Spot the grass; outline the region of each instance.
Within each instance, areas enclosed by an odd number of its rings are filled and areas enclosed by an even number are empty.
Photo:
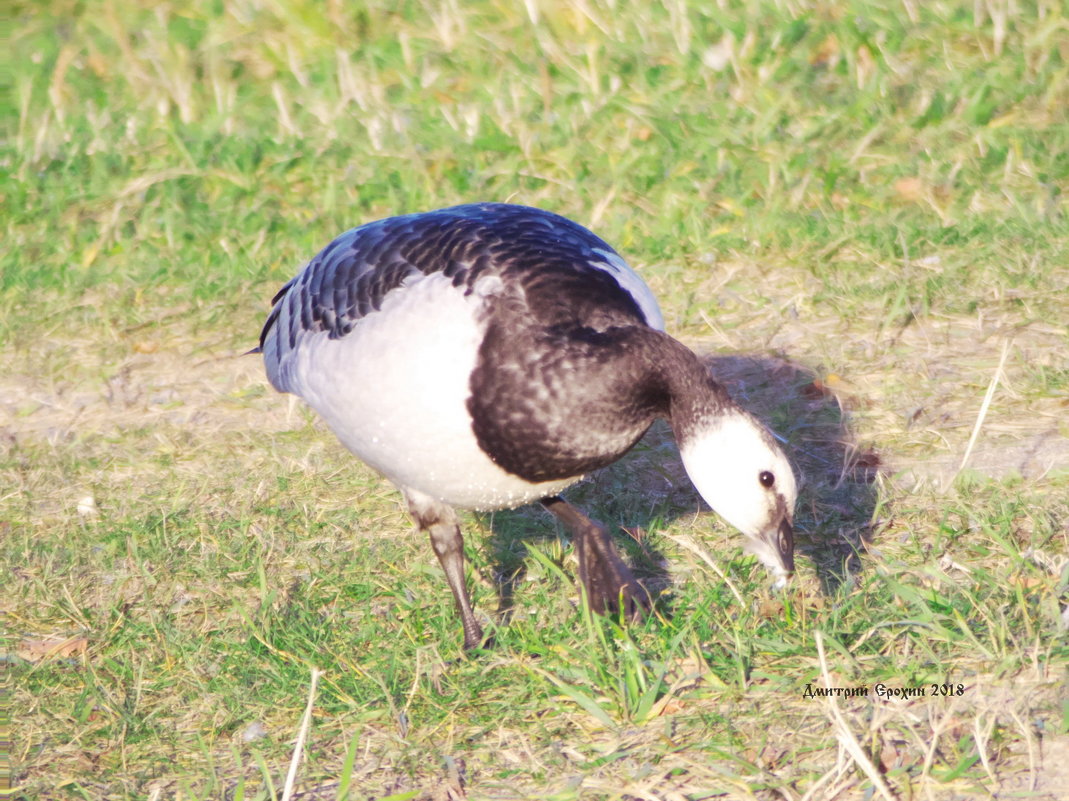
[[[5,244],[0,260],[0,567],[9,576],[1,604],[13,798],[280,799],[314,669],[322,670],[297,777],[302,799],[1062,798],[1069,754],[1069,499],[1069,222],[1069,18],[1055,2],[735,2],[707,9],[684,3],[315,2],[158,3],[18,3],[11,12],[0,180]],[[251,348],[273,290],[337,232],[367,219],[479,198],[547,206],[593,227],[638,268],[660,297],[670,330],[704,353],[724,383],[787,438],[803,481],[798,580],[781,596],[724,525],[701,509],[662,426],[624,460],[569,492],[593,516],[623,527],[619,542],[663,596],[656,615],[638,627],[586,616],[578,606],[571,544],[536,510],[465,517],[473,597],[497,645],[465,659],[451,599],[426,543],[413,536],[395,492],[345,453],[305,410],[268,390]],[[1008,355],[965,470],[958,469],[1004,347]],[[878,696],[878,686],[930,691],[909,699]],[[826,686],[867,692],[824,696]]]

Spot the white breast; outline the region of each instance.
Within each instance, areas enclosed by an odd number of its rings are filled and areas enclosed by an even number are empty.
[[[483,510],[515,507],[558,492],[579,478],[532,484],[502,470],[481,450],[474,435],[466,402],[470,394],[469,380],[484,331],[477,312],[485,297],[501,289],[498,278],[486,278],[467,296],[443,274],[416,277],[386,297],[380,310],[365,316],[350,334],[332,341],[324,331],[303,344],[297,355],[295,390],[322,416],[343,444],[357,456],[400,487],[416,490],[453,506]]]

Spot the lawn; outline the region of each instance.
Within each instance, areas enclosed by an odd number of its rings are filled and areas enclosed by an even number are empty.
[[[0,787],[12,799],[580,800],[1066,798],[1069,789],[1069,14],[1062,3],[1001,0],[914,2],[503,0],[151,2],[15,2],[8,13],[0,177],[5,247],[0,254],[0,561],[4,686],[0,725]],[[539,509],[464,516],[470,587],[494,647],[464,655],[454,605],[428,543],[414,533],[396,490],[348,455],[305,407],[268,387],[253,348],[274,291],[338,232],[374,218],[476,200],[516,201],[560,212],[592,228],[622,253],[660,297],[669,331],[705,355],[716,376],[784,438],[800,479],[797,576],[782,594],[689,485],[667,428],[660,424],[621,462],[580,482],[567,497],[612,528],[637,571],[661,592],[655,614],[636,626],[587,615],[579,605],[574,552],[564,532]],[[283,788],[295,752],[294,790]]]

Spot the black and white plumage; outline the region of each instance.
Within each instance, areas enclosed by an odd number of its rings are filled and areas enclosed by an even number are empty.
[[[598,612],[616,608],[621,599],[629,613],[639,614],[649,599],[614,549],[606,530],[556,496],[565,487],[625,454],[658,416],[670,420],[688,473],[707,502],[748,537],[750,549],[780,578],[793,571],[792,520],[796,486],[790,465],[768,431],[733,403],[691,351],[663,332],[663,319],[652,292],[609,245],[580,225],[552,213],[518,205],[486,203],[389,218],[354,228],[335,239],[277,294],[259,341],[269,379],[276,390],[298,394],[323,417],[345,446],[401,489],[417,524],[428,531],[461,613],[467,648],[479,645],[483,634],[471,610],[463,575],[462,539],[453,507],[490,511],[539,501],[573,532],[589,604]]]

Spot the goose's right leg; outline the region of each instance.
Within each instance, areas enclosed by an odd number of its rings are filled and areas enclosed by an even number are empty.
[[[443,569],[461,618],[464,634],[464,648],[470,650],[482,645],[483,631],[475,617],[466,585],[464,574],[463,540],[456,513],[452,507],[436,501],[429,497],[409,490],[403,490],[410,513],[420,529],[429,533],[433,549]]]

